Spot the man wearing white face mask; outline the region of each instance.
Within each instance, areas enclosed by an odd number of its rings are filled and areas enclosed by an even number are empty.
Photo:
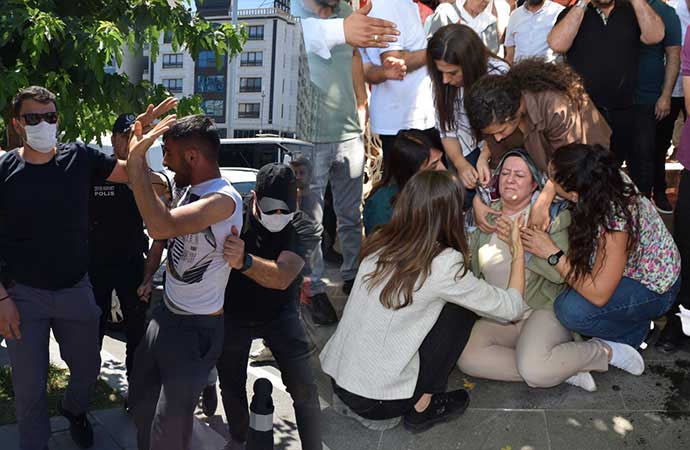
[[[48,368],[48,343],[51,329],[60,347],[60,352],[71,373],[69,387],[57,406],[58,410],[69,420],[72,439],[83,449],[93,446],[93,431],[86,416],[90,394],[100,370],[99,337],[99,312],[88,275],[89,250],[88,243],[88,206],[92,183],[114,182],[121,183],[129,181],[125,163],[80,143],[57,144],[58,115],[55,95],[45,88],[33,86],[21,90],[14,99],[12,107],[14,129],[22,138],[24,146],[9,151],[0,157],[0,258],[3,262],[0,280],[0,333],[6,340],[11,363],[21,450],[45,450],[50,434],[46,388]],[[155,116],[172,108],[177,103],[172,100],[139,116],[144,125],[149,125]]]
[[[297,234],[291,222],[297,207],[297,181],[292,169],[285,164],[269,164],[259,170],[254,196],[245,202],[245,215],[242,230],[233,229],[225,244],[224,257],[233,269],[225,293],[225,344],[218,366],[222,397],[231,436],[229,449],[242,449],[246,441],[249,422],[246,382],[248,357],[253,339],[263,338],[272,351],[281,371],[283,381],[293,400],[302,450],[321,450],[320,411],[317,389],[309,362],[310,344],[299,317],[298,302],[299,274],[305,262],[297,253]]]

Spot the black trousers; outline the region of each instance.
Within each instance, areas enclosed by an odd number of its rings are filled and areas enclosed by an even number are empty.
[[[635,119],[635,108],[632,106],[620,109],[609,109],[601,107],[597,105],[598,109],[609,125],[612,130],[611,143],[611,149],[615,154],[620,166],[627,160],[630,165],[630,158],[635,158],[633,143],[635,139],[634,129]]]
[[[164,303],[160,303],[154,311],[144,339],[136,350],[135,370],[132,375],[129,402],[137,432],[138,450],[186,450],[190,448],[193,426],[194,411],[202,391],[207,384],[209,374],[222,352],[224,319],[222,315],[179,315],[170,311]]]
[[[652,189],[654,181],[655,157],[655,142],[657,125],[657,121],[655,115],[655,104],[635,105],[634,112],[634,129],[635,138],[633,144],[627,158],[630,177],[642,194],[648,197],[652,195]]]
[[[666,314],[667,320],[680,321],[679,317],[675,315],[678,311],[678,305],[682,305],[686,308],[690,309],[690,231],[690,193],[690,171],[683,169],[678,189],[678,196],[676,206],[674,213],[674,238],[679,250],[681,258],[681,287],[675,304]]]
[[[413,396],[409,399],[393,400],[380,400],[365,398],[345,390],[333,382],[334,392],[347,406],[360,416],[372,420],[383,420],[402,416],[411,410],[424,393],[434,394],[446,392],[449,375],[457,362],[469,339],[472,328],[477,317],[473,312],[452,303],[446,303],[439,317],[419,348],[420,367],[417,382]],[[379,376],[377,373],[370,376]]]
[[[655,138],[655,148],[653,156],[653,163],[654,167],[653,172],[653,192],[658,195],[664,193],[667,187],[666,182],[665,164],[666,160],[666,153],[671,143],[675,123],[681,111],[687,116],[683,97],[672,97],[671,104],[670,114],[657,123]]]
[[[381,140],[383,156],[382,169],[382,177],[385,172],[387,167],[389,164],[390,153],[392,148],[393,148],[396,137],[396,135],[379,135],[380,140]]]
[[[132,371],[134,355],[136,348],[143,338],[146,331],[146,313],[148,304],[139,300],[137,289],[142,281],[144,265],[144,256],[138,256],[121,263],[110,265],[92,265],[89,272],[93,288],[95,299],[102,312],[100,320],[100,344],[102,345],[103,338],[106,330],[107,320],[111,310],[112,292],[115,291],[119,299],[123,314],[125,327],[126,345],[126,365],[128,378]]]
[[[322,446],[320,419],[321,414],[316,383],[309,361],[311,346],[295,306],[274,320],[267,322],[251,322],[239,320],[226,316],[224,349],[217,365],[223,403],[227,418],[231,436],[237,441],[246,442],[249,425],[249,418],[247,392],[247,365],[252,339],[262,338],[271,350],[280,369],[282,380],[292,398],[302,450],[321,450]]]

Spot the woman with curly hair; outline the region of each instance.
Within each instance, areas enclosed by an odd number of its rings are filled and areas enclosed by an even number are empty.
[[[483,143],[473,131],[463,103],[465,90],[469,88],[484,75],[506,73],[509,69],[509,65],[495,54],[489,51],[474,31],[466,25],[452,24],[439,29],[429,41],[427,48],[427,66],[432,82],[437,119],[437,126],[440,130],[444,149],[453,167],[457,172],[466,189],[475,189],[479,176],[475,167]]]
[[[540,170],[546,171],[548,164],[556,149],[571,143],[598,144],[608,148],[610,144],[611,130],[586,93],[581,78],[565,63],[552,64],[538,58],[530,58],[518,62],[506,75],[487,75],[475,83],[468,91],[465,97],[465,106],[471,125],[477,135],[486,139],[487,145],[480,156],[477,165],[480,176],[479,183],[488,183],[489,160],[497,161],[508,151],[514,148],[524,148]],[[530,213],[530,224],[545,230],[549,222],[548,209],[555,195],[552,184],[547,183]],[[493,213],[475,197],[473,203],[477,225],[486,232],[493,232],[494,228],[486,221],[486,215]]]
[[[599,145],[570,144],[559,149],[554,155],[549,166],[549,176],[557,194],[569,202],[572,220],[568,230],[569,252],[567,256],[558,253],[559,249],[545,232],[526,228],[521,231],[525,250],[540,258],[558,255],[550,261],[571,288],[558,295],[553,306],[556,316],[565,327],[583,335],[594,337],[602,344],[609,355],[609,363],[635,374],[642,374],[645,364],[636,349],[643,341],[650,327],[650,321],[664,314],[672,306],[680,287],[680,256],[672,237],[650,200],[641,195],[629,178],[619,169],[613,153]]]

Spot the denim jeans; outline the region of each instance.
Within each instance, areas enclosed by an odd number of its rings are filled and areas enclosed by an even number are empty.
[[[222,355],[217,364],[223,404],[226,413],[230,434],[236,440],[244,443],[247,439],[249,420],[247,389],[247,365],[252,339],[263,338],[266,344],[271,350],[280,369],[282,380],[293,400],[301,446],[305,450],[320,450],[322,446],[320,422],[320,409],[317,388],[309,359],[312,350],[296,308],[292,311],[287,311],[274,320],[256,323],[238,320],[226,316],[225,331],[225,342]]]
[[[351,280],[355,278],[358,265],[357,261],[362,238],[361,208],[363,187],[363,174],[365,154],[362,136],[343,142],[314,144],[312,154],[303,155],[311,161],[313,168],[312,180],[310,188],[316,199],[310,211],[304,210],[317,224],[322,225],[324,198],[327,184],[330,180],[333,197],[333,204],[337,219],[337,231],[339,236],[343,258],[341,273],[344,280]],[[311,270],[310,278],[312,295],[326,292],[326,286],[322,279],[324,271],[323,252],[319,244],[312,253],[309,263]]]
[[[597,307],[573,289],[566,289],[555,299],[554,310],[559,321],[567,328],[580,334],[628,344],[636,348],[642,343],[650,327],[650,321],[665,314],[673,304],[680,288],[680,277],[669,290],[662,294],[657,293],[648,289],[639,282],[630,278],[623,277],[606,305]]]

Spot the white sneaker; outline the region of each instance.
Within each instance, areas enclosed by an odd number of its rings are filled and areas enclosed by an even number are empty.
[[[274,361],[274,357],[271,350],[266,346],[262,344],[256,351],[250,353],[249,357],[253,362],[257,363],[261,363]]]
[[[597,339],[611,348],[611,359],[608,363],[611,365],[634,375],[640,375],[644,372],[645,366],[644,360],[638,351],[630,345],[601,339]]]
[[[565,380],[565,383],[573,385],[581,388],[589,392],[596,392],[597,388],[596,384],[590,372],[578,372],[578,373]]]

